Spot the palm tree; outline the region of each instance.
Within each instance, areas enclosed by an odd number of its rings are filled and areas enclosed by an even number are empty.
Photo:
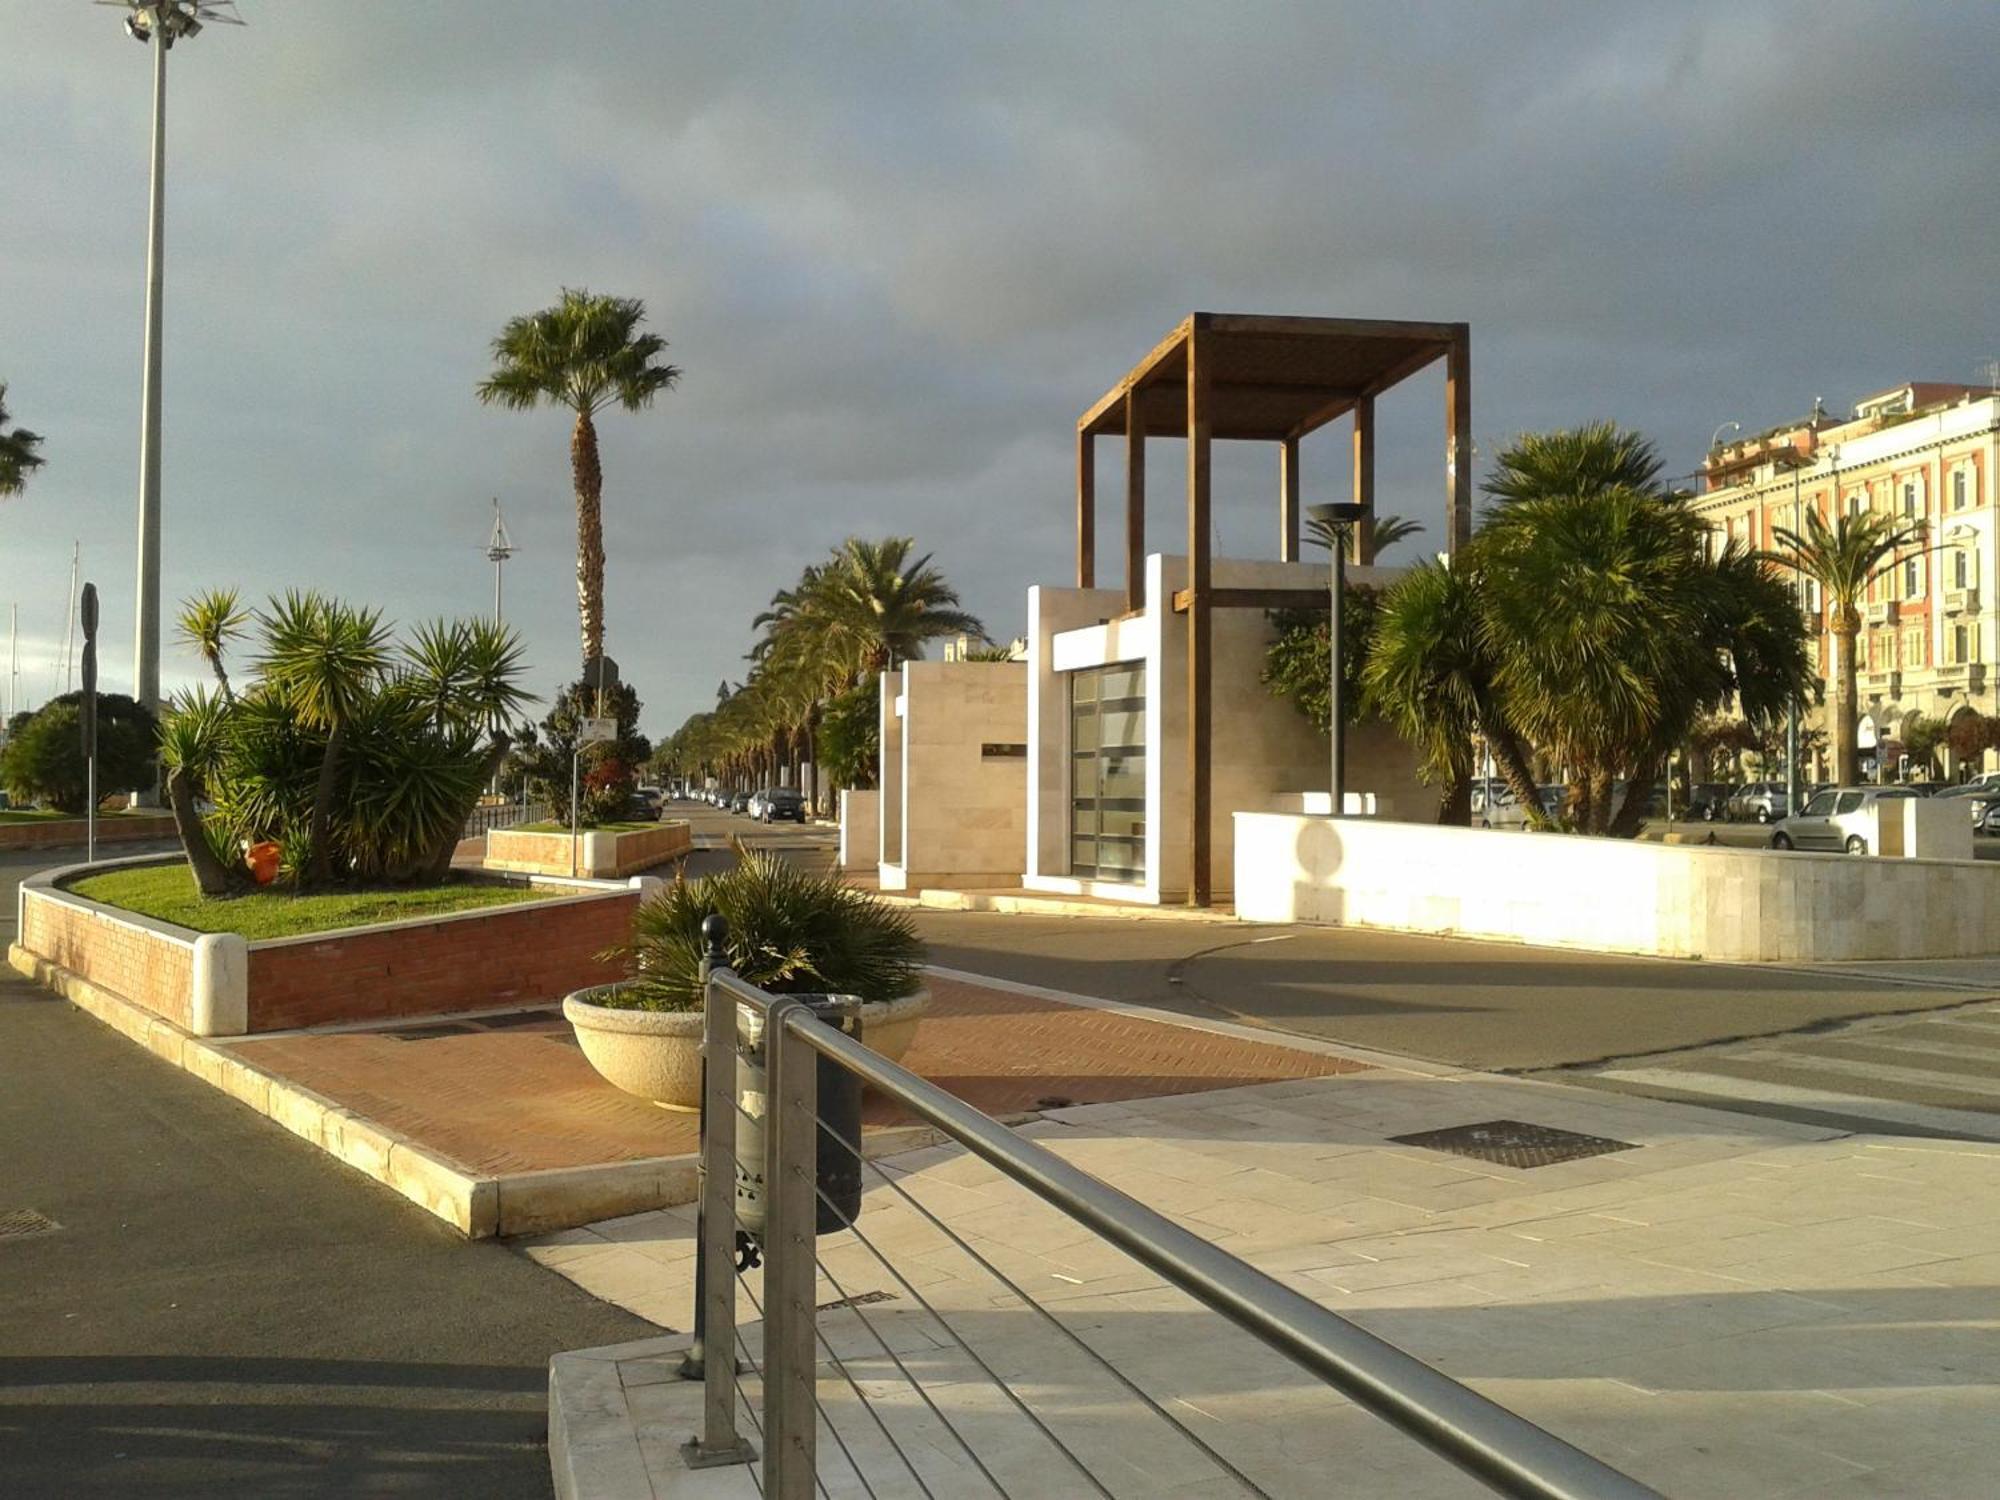
[[[1815,507],[1806,511],[1803,533],[1784,527],[1774,528],[1773,537],[1784,550],[1765,554],[1765,560],[1792,570],[1816,581],[1823,595],[1836,659],[1834,675],[1827,682],[1831,699],[1835,780],[1842,785],[1852,785],[1857,777],[1857,665],[1854,652],[1860,627],[1859,604],[1869,584],[1902,547],[1921,542],[1927,532],[1922,520],[1907,523],[1891,513],[1871,510],[1842,515],[1830,526]]]
[[[1621,429],[1608,420],[1578,428],[1520,435],[1497,457],[1493,471],[1482,481],[1481,490],[1503,507],[1524,500],[1583,495],[1621,488],[1665,499],[1667,493],[1658,482],[1663,463],[1651,441],[1636,431]]]
[[[657,360],[667,346],[665,339],[636,331],[646,316],[642,302],[564,288],[557,306],[509,320],[492,345],[496,369],[476,388],[480,401],[522,411],[544,404],[564,406],[575,413],[570,448],[578,534],[577,578],[582,655],[586,664],[604,653],[604,553],[601,504],[602,476],[594,413],[613,402],[634,413],[650,405],[655,395],[677,385],[681,370]]]
[[[350,721],[370,698],[391,665],[390,638],[379,611],[355,607],[311,593],[292,591],[260,618],[266,650],[257,663],[266,686],[304,728],[327,733],[310,817],[309,861],[302,884],[324,884],[330,879],[332,847],[329,822]]]
[[[1373,559],[1389,548],[1410,537],[1421,533],[1426,529],[1422,524],[1396,514],[1369,516],[1368,557]],[[1344,545],[1349,529],[1347,524],[1308,518],[1306,525],[1306,540],[1313,545],[1331,548],[1336,537],[1341,538]],[[1349,555],[1353,557],[1353,549],[1349,546]]]
[[[230,643],[241,638],[250,619],[250,613],[240,607],[238,591],[218,587],[183,601],[177,625],[178,633],[183,643],[193,647],[205,660],[218,683],[225,701],[233,701],[234,696],[224,662],[224,654]]]
[[[46,461],[34,451],[43,440],[40,435],[17,426],[10,432],[6,430],[9,418],[5,403],[7,385],[0,381],[0,498],[22,493],[27,476]]]
[[[911,561],[912,537],[892,537],[878,543],[849,538],[835,553],[819,582],[820,599],[834,629],[859,649],[864,670],[888,670],[907,660],[920,658],[926,641],[964,634],[985,638],[984,628],[977,618],[957,608],[960,597],[931,563],[930,553]]]
[[[1525,745],[1501,711],[1495,683],[1496,667],[1481,629],[1477,573],[1462,560],[1448,568],[1430,560],[1419,564],[1384,595],[1362,681],[1371,701],[1397,731],[1419,749],[1423,778],[1442,788],[1438,822],[1463,825],[1469,821],[1473,738],[1483,735],[1530,822],[1538,826],[1545,821]]]

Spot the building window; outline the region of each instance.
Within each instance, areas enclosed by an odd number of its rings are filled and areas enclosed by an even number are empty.
[[[1963,510],[1968,502],[1967,471],[1961,467],[1952,475],[1952,510]]]
[[[1905,560],[1903,567],[1904,598],[1913,599],[1922,597],[1923,592],[1919,558],[1913,557]]]
[[[1071,872],[1080,877],[1136,882],[1145,878],[1146,717],[1144,667],[1127,664],[1071,672],[1071,740],[1072,762]]]
[[[1916,520],[1921,514],[1918,493],[1918,487],[1914,481],[1906,481],[1903,486],[1902,496],[1903,504],[1903,513],[1906,519]]]
[[[1967,660],[1967,645],[1968,631],[1965,625],[1960,624],[1952,626],[1951,641],[1951,664],[1964,664]]]
[[[1925,667],[1925,630],[1921,627],[1914,627],[1904,632],[1902,666],[1906,669],[1919,669]]]
[[[1969,555],[1964,549],[1955,549],[1953,553],[1953,588],[1962,590],[1969,586]]]

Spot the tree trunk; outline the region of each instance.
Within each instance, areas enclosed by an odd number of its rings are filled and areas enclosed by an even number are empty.
[[[199,892],[205,897],[218,897],[228,894],[232,886],[231,871],[217,857],[208,841],[196,803],[191,778],[185,768],[172,771],[167,778],[168,796],[177,831]]]
[[[1471,777],[1468,771],[1459,771],[1441,789],[1437,821],[1440,826],[1468,827],[1470,823],[1470,805]]]
[[[1502,725],[1482,724],[1481,728],[1486,738],[1496,766],[1520,803],[1528,827],[1547,828],[1549,820],[1543,808],[1526,751],[1512,730]]]
[[[1834,781],[1841,786],[1852,786],[1858,783],[1857,717],[1858,673],[1855,653],[1860,623],[1858,610],[1852,603],[1837,606],[1832,632],[1838,659],[1835,677],[1836,691],[1831,720],[1833,733]]]
[[[457,825],[439,838],[438,842],[427,855],[418,872],[421,883],[429,885],[442,883],[447,877],[462,833],[465,819],[461,817]],[[503,733],[495,733],[478,781],[483,786],[490,781],[512,748],[511,738]]]
[[[572,437],[571,454],[577,517],[577,582],[582,655],[586,663],[604,652],[604,557],[601,503],[601,468],[593,418],[588,410],[578,411]]]
[[[1607,831],[1612,836],[1630,839],[1637,836],[1654,783],[1666,758],[1665,753],[1656,751],[1645,754],[1633,769],[1622,803],[1611,816]]]
[[[303,884],[309,887],[323,886],[331,882],[332,873],[329,828],[331,806],[335,794],[340,758],[344,748],[345,724],[336,723],[330,731],[323,756],[312,808],[309,829],[310,856]]]

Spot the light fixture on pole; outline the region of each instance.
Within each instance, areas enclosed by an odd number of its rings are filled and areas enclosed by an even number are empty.
[[[504,565],[516,550],[506,529],[497,497],[493,501],[493,527],[486,550],[486,556],[494,565],[494,612],[496,624],[504,621],[503,607],[502,572]]]
[[[1342,627],[1346,542],[1342,528],[1350,529],[1363,523],[1369,508],[1354,502],[1319,503],[1306,508],[1309,517],[1326,528],[1330,539],[1329,638],[1329,725],[1330,737],[1329,764],[1330,816],[1341,817],[1344,810],[1344,768],[1345,750],[1342,659],[1343,634]]]
[[[166,54],[176,41],[196,36],[207,23],[242,25],[231,0],[95,0],[125,11],[125,30],[153,50],[153,106],[141,438],[141,469],[135,647],[136,698],[150,711],[157,712],[160,700],[161,550],[160,479],[161,427],[161,352],[166,121]],[[139,794],[140,805],[152,805],[157,793],[148,787]]]

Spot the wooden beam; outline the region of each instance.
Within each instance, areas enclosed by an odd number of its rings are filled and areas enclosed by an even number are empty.
[[[1076,471],[1077,587],[1094,588],[1096,530],[1095,525],[1094,439],[1088,431],[1079,430],[1077,438]]]
[[[1286,435],[1292,438],[1301,438],[1349,411],[1359,397],[1352,392],[1344,392],[1313,409],[1304,417],[1297,421]]]
[[[1187,612],[1187,745],[1189,785],[1190,879],[1188,903],[1199,908],[1210,905],[1212,897],[1211,796],[1212,664],[1211,660],[1212,624],[1207,598],[1211,585],[1211,549],[1210,400],[1212,343],[1205,316],[1196,315],[1189,329],[1187,347],[1187,450],[1189,605]]]
[[[1219,335],[1301,336],[1306,337],[1431,339],[1442,343],[1456,337],[1465,324],[1412,321],[1273,315],[1208,313],[1194,315],[1212,332]]]
[[[1448,341],[1441,342],[1414,351],[1404,359],[1386,369],[1370,382],[1363,394],[1370,396],[1378,395],[1424,369],[1448,353]]]
[[[1211,588],[1206,597],[1207,609],[1324,610],[1329,606],[1329,591],[1327,587],[1307,588],[1266,587],[1262,588]],[[1192,590],[1183,589],[1174,592],[1172,604],[1175,613],[1187,613],[1192,603]]]
[[[1128,393],[1125,442],[1126,469],[1125,548],[1125,572],[1127,609],[1137,611],[1144,604],[1145,532],[1145,423],[1138,407],[1137,392]]]
[[[1352,561],[1362,564],[1373,563],[1374,557],[1371,524],[1374,518],[1376,461],[1374,398],[1367,398],[1355,405],[1352,441],[1352,501],[1365,508],[1363,516],[1352,529],[1348,552]]]
[[[1447,443],[1447,554],[1455,554],[1470,542],[1472,527],[1472,495],[1471,382],[1469,356],[1469,330],[1462,327],[1448,348],[1446,373]]]
[[[1299,439],[1293,435],[1282,440],[1280,451],[1281,514],[1280,519],[1280,559],[1286,562],[1299,561],[1301,533],[1300,508]]]
[[[1110,412],[1121,408],[1126,393],[1143,385],[1161,365],[1175,354],[1183,341],[1187,339],[1198,314],[1185,319],[1135,366],[1127,375],[1094,403],[1079,420],[1079,429],[1083,431],[1111,431],[1099,426]]]

